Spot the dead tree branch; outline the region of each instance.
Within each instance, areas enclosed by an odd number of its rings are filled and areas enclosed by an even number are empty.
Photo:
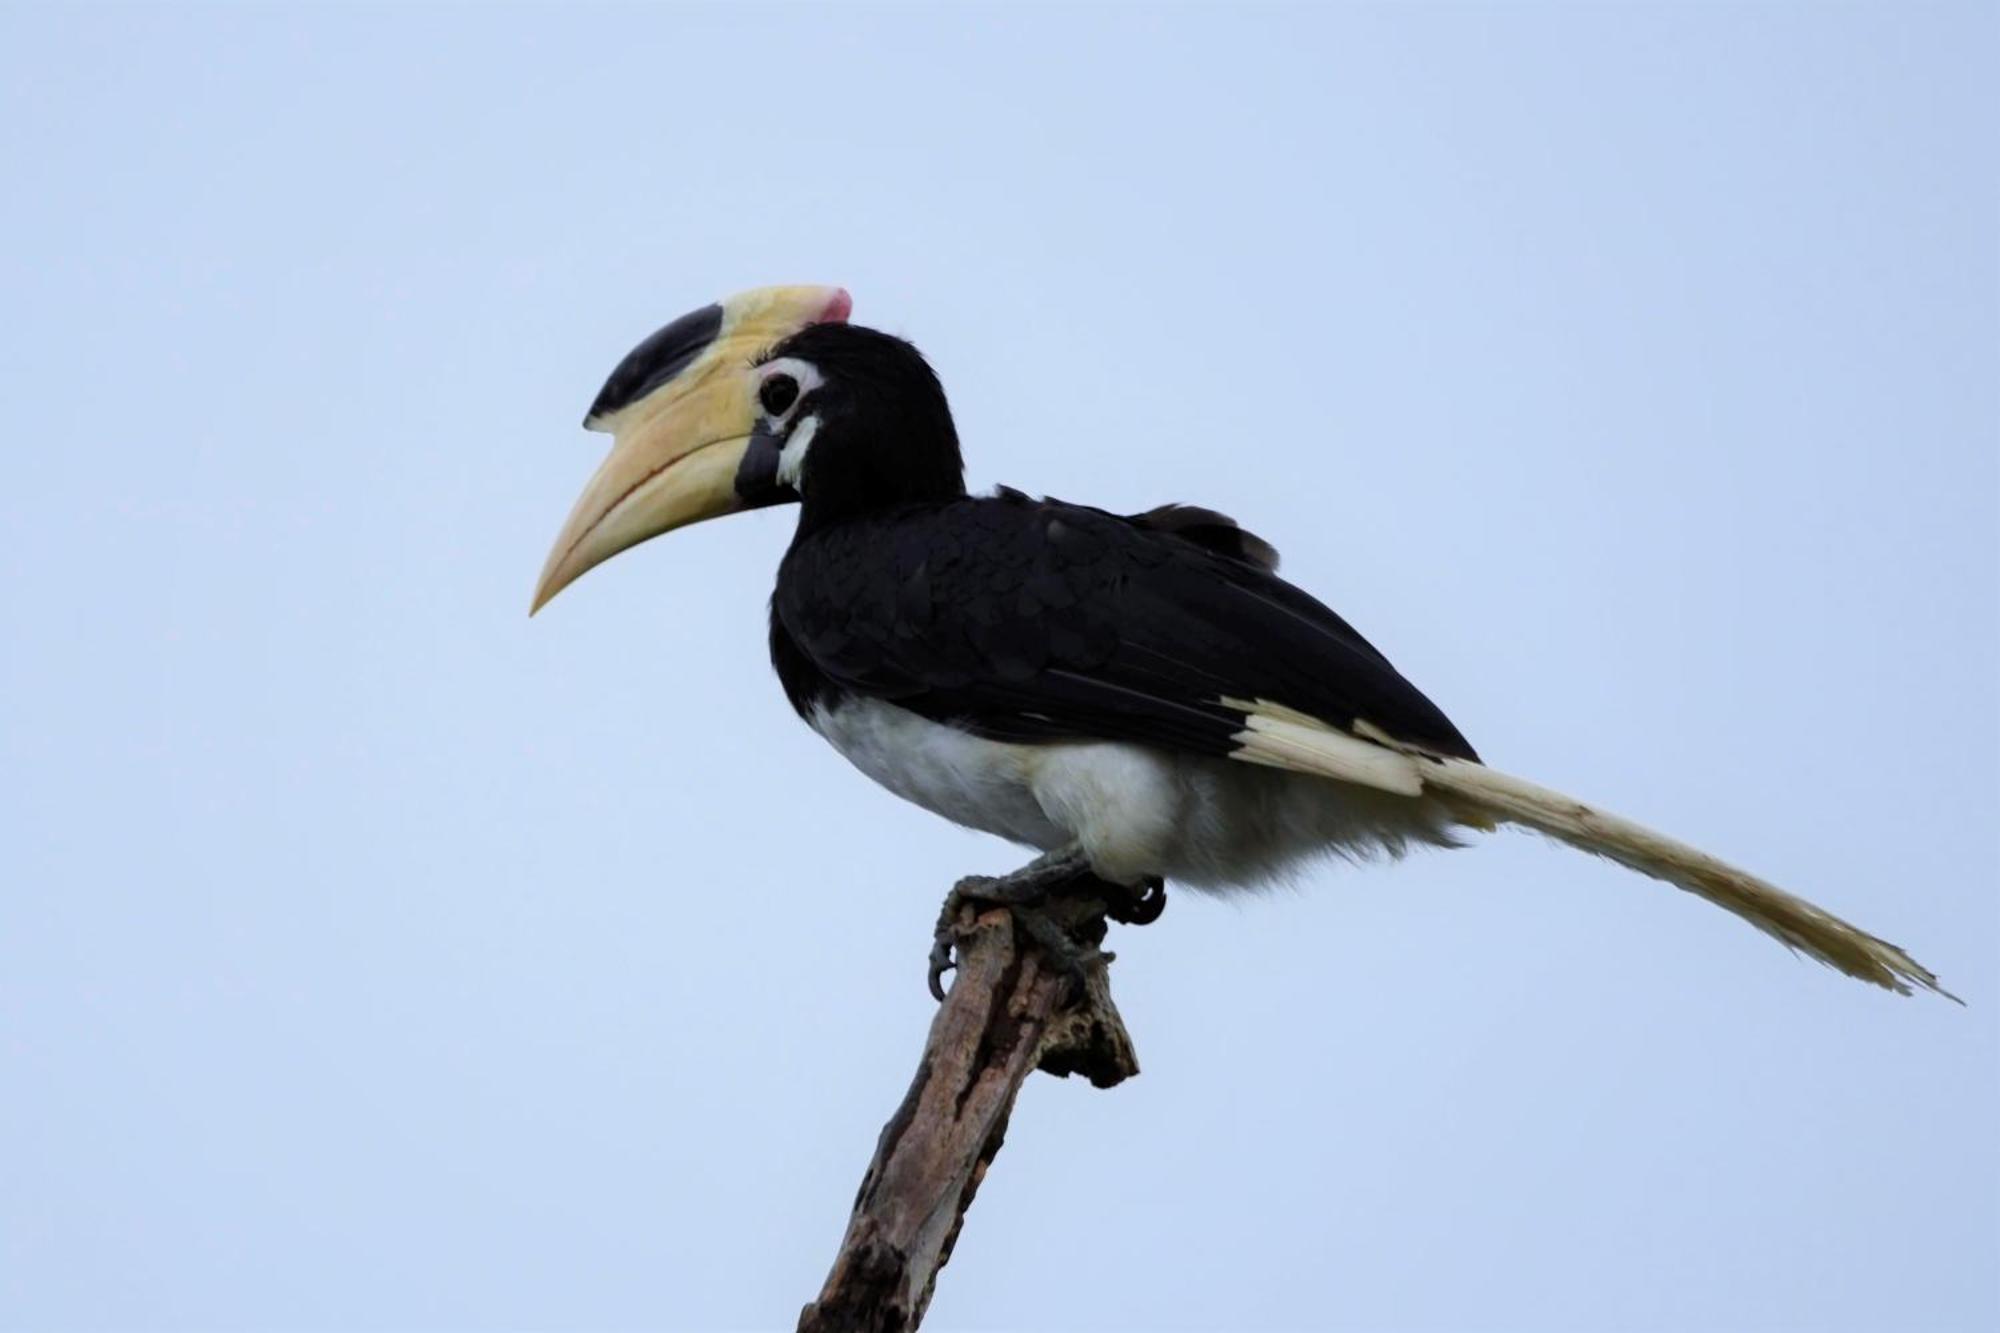
[[[1105,1089],[1139,1072],[1134,1049],[1110,994],[1104,961],[1090,962],[1080,978],[1061,973],[1006,909],[966,906],[958,909],[956,978],[934,1019],[913,1083],[883,1130],[863,1180],[842,1246],[818,1299],[803,1310],[798,1333],[905,1333],[918,1327],[979,1185],[1002,1143],[1014,1100],[1028,1074],[1037,1068],[1059,1076],[1080,1074]],[[1046,913],[1084,941],[1102,941],[1105,901],[1088,893],[1051,899]]]

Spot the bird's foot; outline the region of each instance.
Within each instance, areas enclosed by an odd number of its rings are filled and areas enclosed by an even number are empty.
[[[959,881],[943,903],[929,957],[928,986],[935,1000],[943,1001],[943,973],[953,969],[960,911],[966,904],[1007,906],[1018,928],[1030,938],[1058,971],[1080,982],[1090,965],[1111,961],[1115,955],[1101,949],[1103,919],[1086,917],[1080,931],[1073,912],[1058,914],[1050,910],[1050,899],[1058,894],[1095,899],[1103,904],[1103,915],[1128,924],[1145,924],[1157,919],[1165,905],[1164,881],[1152,878],[1132,888],[1111,884],[1094,876],[1080,850],[1066,849],[1046,854],[1021,869],[1001,877],[972,876]]]
[[[930,992],[940,1003],[944,998],[943,974],[956,968],[955,954],[961,909],[968,904],[980,907],[999,905],[1007,908],[1017,928],[1027,935],[1056,970],[1079,981],[1091,964],[1110,961],[1116,956],[1081,938],[1042,901],[987,897],[987,888],[997,882],[992,878],[975,876],[961,880],[947,896],[936,927],[929,959],[927,979]]]

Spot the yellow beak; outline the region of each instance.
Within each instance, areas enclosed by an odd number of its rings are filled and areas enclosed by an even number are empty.
[[[793,286],[754,289],[674,321],[639,346],[614,371],[583,424],[613,434],[612,448],[585,487],[551,549],[534,592],[531,615],[582,574],[625,549],[670,530],[747,507],[736,483],[759,418],[757,361],[770,347],[811,324],[844,321],[852,307],[847,292],[837,287]]]

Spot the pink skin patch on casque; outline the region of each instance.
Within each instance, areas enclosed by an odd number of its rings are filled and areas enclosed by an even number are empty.
[[[818,322],[844,323],[849,319],[853,306],[851,295],[844,289],[838,289],[821,314]]]

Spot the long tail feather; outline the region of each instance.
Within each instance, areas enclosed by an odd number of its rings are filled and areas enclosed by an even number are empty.
[[[1914,985],[1957,1000],[1939,984],[1937,978],[1902,949],[1865,932],[1805,900],[1703,852],[1633,822],[1513,776],[1459,759],[1418,763],[1428,789],[1469,804],[1480,813],[1530,828],[1691,892],[1734,913],[1789,946],[1850,976],[1908,995]]]
[[[1897,946],[1877,938],[1809,902],[1707,854],[1626,819],[1476,762],[1431,754],[1402,745],[1362,722],[1354,735],[1269,701],[1224,701],[1247,712],[1247,722],[1232,758],[1342,780],[1404,795],[1429,794],[1442,800],[1461,823],[1490,828],[1499,821],[1523,826],[1680,888],[1729,910],[1790,947],[1848,975],[1905,995],[1915,986],[1957,1000],[1934,975]]]

